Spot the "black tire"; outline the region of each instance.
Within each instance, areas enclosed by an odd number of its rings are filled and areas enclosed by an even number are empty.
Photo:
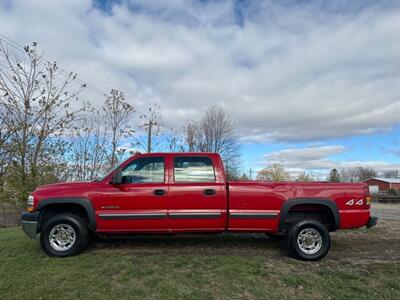
[[[41,246],[43,250],[48,256],[55,257],[64,257],[76,255],[82,251],[87,247],[89,234],[87,224],[78,216],[74,214],[66,213],[57,215],[51,218],[45,222],[41,229],[40,240]],[[58,227],[62,227],[62,229],[68,229],[70,233],[70,237],[74,237],[73,242],[68,243],[66,247],[62,251],[54,248],[61,245],[50,241],[50,234],[54,228],[56,233]],[[60,225],[57,227],[55,226]]]
[[[327,229],[323,224],[318,221],[314,220],[302,220],[294,223],[290,226],[287,232],[286,241],[286,245],[288,252],[289,256],[302,260],[309,261],[316,261],[321,259],[326,256],[329,251],[331,242],[329,233]],[[314,238],[319,241],[312,241],[312,238],[303,242],[299,236],[300,235],[304,236],[308,233],[312,233]],[[300,244],[304,246],[298,245]]]

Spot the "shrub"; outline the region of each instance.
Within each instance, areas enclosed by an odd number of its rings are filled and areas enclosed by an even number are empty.
[[[387,194],[389,195],[396,196],[400,196],[400,191],[396,189],[392,188],[388,190]]]

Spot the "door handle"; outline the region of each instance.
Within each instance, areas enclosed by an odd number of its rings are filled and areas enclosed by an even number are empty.
[[[157,189],[153,191],[153,194],[158,196],[162,196],[166,194],[166,190],[162,189]]]
[[[203,194],[206,195],[212,195],[216,194],[216,190],[214,189],[205,189],[204,191],[203,189]]]

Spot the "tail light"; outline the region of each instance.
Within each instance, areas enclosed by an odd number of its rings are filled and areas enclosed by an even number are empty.
[[[372,198],[370,194],[369,187],[367,186],[364,187],[365,197],[365,203],[368,209],[371,204],[372,200]]]

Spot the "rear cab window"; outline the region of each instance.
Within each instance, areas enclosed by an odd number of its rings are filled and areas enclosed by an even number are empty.
[[[203,156],[178,156],[174,158],[174,182],[178,183],[197,182],[216,182],[215,172],[213,164],[211,158]]]

